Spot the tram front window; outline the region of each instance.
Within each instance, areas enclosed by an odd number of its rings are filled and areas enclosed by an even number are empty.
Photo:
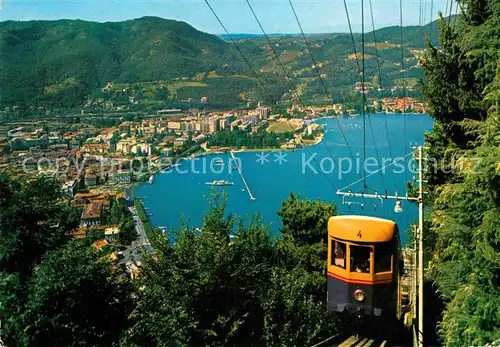
[[[350,246],[350,272],[366,273],[370,273],[370,262],[371,248],[367,247],[359,246]]]
[[[388,242],[375,245],[375,273],[389,272],[392,271],[392,245]]]
[[[338,241],[332,240],[332,257],[331,264],[345,269],[346,265],[346,244]]]

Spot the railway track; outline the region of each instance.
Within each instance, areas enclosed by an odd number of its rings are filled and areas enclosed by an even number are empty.
[[[341,347],[381,347],[388,346],[387,341],[385,340],[380,340],[372,338],[352,335],[341,343],[336,346]]]
[[[344,336],[337,335],[331,337],[310,347],[388,347],[389,345],[386,340],[368,337],[353,335],[347,338]]]

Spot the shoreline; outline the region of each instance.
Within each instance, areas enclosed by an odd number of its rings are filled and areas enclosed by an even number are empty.
[[[420,115],[428,115],[428,113],[408,112],[401,113],[389,112],[375,112],[373,113],[367,113],[366,115],[370,116],[375,115],[413,115],[417,116]],[[316,117],[313,121],[323,119],[331,119],[339,117],[357,117],[362,115],[360,114],[355,113],[357,114],[347,115],[349,114],[343,115],[333,115]]]
[[[238,153],[242,153],[249,152],[247,153],[264,152],[290,152],[297,151],[305,147],[312,147],[318,145],[323,141],[325,134],[323,131],[318,137],[313,140],[303,140],[301,137],[301,142],[302,146],[294,148],[277,148],[273,147],[257,148],[231,149],[223,151],[219,150],[200,152],[194,153],[188,156],[178,158],[167,167],[158,168],[150,173],[150,176],[155,176],[162,173],[162,171],[171,169],[173,166],[181,161],[186,161],[205,156],[213,156],[223,154],[228,154],[229,152]],[[136,188],[144,184],[148,183],[147,180],[134,182],[123,189],[118,190],[121,192],[125,192],[127,196],[132,196],[131,191]],[[316,120],[333,118],[339,116],[327,116],[325,117],[319,117],[312,121],[316,123]]]
[[[154,187],[143,186],[131,189],[131,194],[136,197],[146,197],[143,203],[154,211],[153,206],[158,209],[157,204],[167,207],[169,211],[161,214],[157,213],[151,218],[152,225],[157,226],[163,225],[169,228],[176,228],[179,224],[179,216],[191,209],[191,200],[197,207],[193,207],[193,211],[197,211],[198,205],[204,203],[203,197],[205,189],[196,186],[203,185],[205,181],[210,181],[215,178],[202,175],[201,165],[205,165],[208,169],[211,161],[216,161],[218,156],[223,160],[225,169],[219,179],[229,179],[240,185],[242,183],[234,181],[235,177],[228,177],[225,171],[228,171],[230,160],[229,153],[215,150],[209,152],[199,153],[195,156],[212,156],[205,159],[198,159],[198,163],[193,163],[186,158],[187,163],[181,163],[180,172],[188,171],[192,164],[199,171],[199,175],[188,175],[197,177],[182,178],[174,168],[172,177],[158,177]],[[256,199],[261,200],[262,191],[265,195],[272,194],[281,194],[289,186],[288,190],[310,195],[303,195],[313,199],[324,193],[320,183],[311,171],[306,171],[306,178],[298,172],[291,175],[291,179],[286,185],[282,185],[279,176],[279,172],[293,172],[288,167],[275,165],[270,172],[270,177],[265,179],[270,183],[262,182],[262,177],[256,176],[252,178],[252,174],[259,175],[261,166],[256,161],[256,151],[280,152],[278,148],[269,148],[265,149],[241,149],[235,150],[235,155],[245,164],[248,160],[248,167],[249,171],[245,171],[245,176],[249,181],[252,193],[256,193]],[[227,205],[236,211],[246,211],[262,210],[267,221],[274,221],[275,215],[269,212],[270,207],[275,205],[279,208],[278,203],[267,198],[256,204],[249,202],[245,193],[233,188],[232,194],[236,197]],[[309,146],[319,145],[311,150],[316,151],[321,155],[327,155],[324,147],[321,142],[329,147],[331,138],[339,135],[330,130],[337,121],[333,120],[324,121],[324,132],[318,135],[315,140],[303,141]],[[189,194],[186,206],[176,206],[163,197],[168,193],[159,192],[170,186],[168,194],[174,196],[178,194]],[[287,149],[290,163],[299,163],[302,154],[306,148],[292,150]],[[411,120],[425,131],[432,128],[432,121],[421,122],[418,116],[412,116]],[[392,124],[392,129],[397,129],[403,123],[403,118],[397,117],[397,121]],[[384,127],[383,120],[380,116],[377,122],[380,132]],[[374,214],[385,213],[392,213],[392,209],[386,211],[380,208],[380,212],[373,212]],[[311,187],[303,185],[302,182],[312,182]],[[361,118],[351,120],[356,124],[360,123]],[[422,137],[414,132],[412,136],[419,139]],[[196,213],[191,215],[196,221],[199,215]],[[184,189],[183,184],[190,185],[191,189]],[[250,152],[246,155],[238,155],[238,153]],[[345,122],[350,123],[348,118],[344,118]],[[392,116],[390,120],[395,120],[396,116]],[[222,169],[216,168],[216,172]],[[175,192],[169,191],[175,188]],[[274,155],[270,154],[271,160]],[[245,207],[241,208],[242,203]],[[346,152],[345,148],[342,153]]]
[[[303,140],[301,137],[301,142],[302,146],[295,148],[277,148],[273,147],[257,148],[245,148],[231,149],[223,151],[219,150],[200,152],[194,153],[188,156],[177,158],[176,161],[167,167],[159,168],[153,172],[151,172],[151,176],[155,176],[163,171],[172,168],[175,164],[185,160],[186,161],[205,156],[212,156],[224,154],[228,154],[229,151],[235,153],[242,153],[249,152],[247,153],[264,152],[290,152],[297,151],[305,147],[311,147],[319,145],[324,140],[325,132],[323,132],[318,137],[313,140]],[[132,190],[144,184],[149,183],[146,181],[132,182],[129,187],[120,191],[125,191],[129,196]],[[327,116],[315,118],[312,122],[314,123],[323,119],[332,119],[338,117],[355,117],[362,116],[357,114],[355,115]],[[403,115],[403,113],[373,113],[370,115],[383,115],[388,114],[399,115]],[[404,113],[408,115],[426,115],[421,113]]]
[[[271,152],[290,152],[297,151],[305,147],[310,147],[315,146],[319,144],[323,141],[325,133],[321,133],[318,137],[313,140],[301,140],[303,146],[295,148],[279,148],[269,147],[261,148],[229,149],[229,151],[224,151],[216,150],[212,152],[210,151],[200,152],[192,154],[186,157],[182,157],[178,158],[167,167],[162,168],[158,168],[154,172],[150,172],[151,176],[156,176],[157,174],[161,174],[163,170],[169,170],[181,161],[187,161],[206,156],[214,156],[223,154],[227,154],[230,152],[236,153],[240,153]],[[127,196],[131,196],[130,191],[144,184],[149,183],[146,181],[137,181],[139,182],[134,182],[124,189],[119,191],[126,191]]]
[[[238,149],[226,151],[219,151],[207,152],[199,153],[185,157],[180,157],[173,163],[169,166],[161,169],[158,169],[154,172],[150,172],[150,176],[155,176],[162,173],[163,170],[168,170],[181,161],[187,161],[206,156],[213,156],[225,154],[229,154],[229,152],[238,153],[244,153],[267,152],[290,152],[297,151],[305,147],[311,147],[320,144],[323,140],[325,134],[321,134],[321,136],[314,140],[304,140],[312,142],[308,143],[305,142],[303,146],[295,148],[270,148],[268,147],[264,148]],[[132,196],[131,191],[132,190],[144,184],[149,184],[147,180],[143,181],[139,181],[131,183],[128,187],[124,187],[121,191],[125,192],[128,196]]]

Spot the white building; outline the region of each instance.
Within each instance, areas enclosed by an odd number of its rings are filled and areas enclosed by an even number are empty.
[[[104,234],[105,239],[109,242],[117,240],[120,238],[120,229],[117,227],[110,227],[105,229]]]

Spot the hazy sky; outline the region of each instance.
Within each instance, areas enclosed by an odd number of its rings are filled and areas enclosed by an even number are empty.
[[[41,20],[66,19],[79,19],[103,22],[128,20],[144,16],[154,16],[185,21],[200,30],[216,34],[223,33],[223,31],[203,0],[51,0],[47,1],[27,0],[3,0],[3,7],[0,11],[0,20]],[[348,30],[343,0],[292,0],[304,30],[309,33],[322,32],[344,32]],[[290,7],[288,0],[250,0],[267,33],[297,33],[299,30]],[[230,32],[235,33],[261,33],[257,24],[244,0],[209,0],[215,10]],[[380,27],[399,24],[399,0],[372,0],[375,26]],[[420,0],[403,0],[403,21],[405,25],[415,25],[419,23]],[[354,31],[361,31],[361,0],[346,0]],[[438,11],[444,11],[448,0],[433,1],[433,11],[431,17],[431,0],[422,0],[425,10],[424,24],[437,17]],[[365,17],[367,30],[371,28],[369,0],[365,0]]]

